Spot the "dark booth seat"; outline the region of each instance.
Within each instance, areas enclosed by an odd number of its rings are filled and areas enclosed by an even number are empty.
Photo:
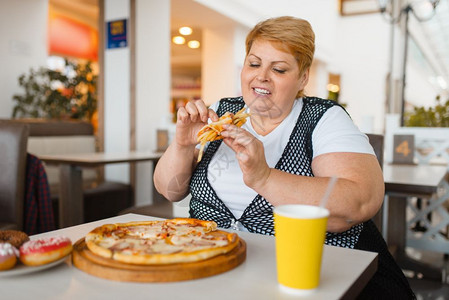
[[[73,153],[86,153],[95,152],[97,147],[93,127],[89,122],[30,119],[17,119],[4,121],[8,123],[27,125],[29,129],[28,147],[28,151],[39,157],[39,155]],[[95,169],[86,169],[83,173],[83,184],[84,188],[83,192],[84,204],[84,221],[88,222],[118,215],[120,211],[126,209],[134,204],[134,192],[132,186],[129,184],[118,182],[104,181],[101,176],[102,172],[100,168]],[[57,166],[44,165],[49,179],[51,196],[54,210],[56,224],[58,224],[59,216],[58,210],[59,208],[59,172]]]

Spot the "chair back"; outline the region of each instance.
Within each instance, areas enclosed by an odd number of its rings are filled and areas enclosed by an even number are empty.
[[[21,230],[23,227],[24,199],[26,176],[26,166],[27,144],[29,130],[28,125],[11,122],[0,122],[0,229],[12,229]]]
[[[370,143],[373,148],[377,158],[382,169],[383,166],[384,156],[384,137],[383,135],[375,134],[365,134],[368,136],[369,140]]]
[[[370,144],[371,144],[375,153],[381,168],[383,167],[384,153],[384,137],[383,135],[373,134],[365,134],[368,136]],[[381,206],[381,208],[372,219],[372,220],[380,232],[382,232],[382,230],[383,208]]]

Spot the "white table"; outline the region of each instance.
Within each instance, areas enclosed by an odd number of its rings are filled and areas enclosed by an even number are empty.
[[[218,300],[241,299],[292,299],[289,295],[284,294],[279,290],[276,277],[275,246],[274,237],[244,232],[237,232],[247,244],[247,257],[244,263],[227,272],[206,278],[187,281],[164,283],[139,283],[112,281],[90,275],[74,267],[68,258],[65,263],[40,272],[12,277],[4,277],[0,278],[1,299],[128,299],[196,299]],[[323,257],[321,284],[316,293],[300,299],[326,299],[355,298],[376,271],[377,267],[377,253],[329,246],[325,246]],[[128,214],[103,220],[71,227],[33,236],[32,239],[43,236],[66,235],[74,242],[86,235],[89,231],[98,226],[107,223],[149,220],[155,218],[146,216],[133,214]]]
[[[127,163],[135,163],[145,161],[152,161],[154,167],[163,153],[158,152],[141,152],[131,151],[122,153],[102,153],[104,152],[90,153],[62,154],[50,155],[40,155],[39,158],[46,163],[59,165],[60,171],[59,208],[59,225],[61,228],[75,225],[83,223],[83,199],[82,176],[82,167],[92,168],[108,164]],[[155,190],[153,185],[153,192]]]

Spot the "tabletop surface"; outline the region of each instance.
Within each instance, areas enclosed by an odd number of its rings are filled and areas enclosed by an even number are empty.
[[[74,267],[68,257],[62,264],[49,269],[29,274],[0,278],[1,299],[23,299],[31,297],[37,299],[124,299],[128,297],[135,299],[231,299],[291,299],[291,296],[280,291],[276,280],[275,245],[273,237],[243,232],[238,232],[239,236],[247,242],[247,257],[244,263],[236,268],[224,273],[205,278],[187,281],[164,283],[139,283],[114,281],[100,278],[90,275]],[[328,246],[324,246],[323,265],[320,287],[312,294],[300,299],[337,299],[348,292],[357,278],[366,276],[366,269],[372,272],[376,270],[377,253]],[[100,225],[108,223],[148,220],[156,218],[133,214],[128,214],[99,221],[84,224],[33,236],[32,239],[45,236],[65,235],[69,237],[74,243],[94,228]]]
[[[59,154],[43,155],[39,155],[39,159],[47,163],[54,164],[59,164],[63,163],[67,164],[86,165],[109,164],[113,163],[134,162],[150,160],[157,160],[162,156],[162,152],[142,151],[129,151],[131,152],[115,153],[107,153],[103,152],[89,153]]]
[[[425,188],[436,189],[441,181],[445,176],[447,172],[447,166],[439,165],[420,165],[384,164],[383,169],[384,180],[386,184],[404,185],[420,187]]]

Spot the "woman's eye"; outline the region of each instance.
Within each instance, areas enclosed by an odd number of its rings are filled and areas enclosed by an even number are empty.
[[[258,63],[249,63],[249,66],[252,67],[258,67],[261,65]]]
[[[278,73],[283,74],[287,71],[286,70],[277,68],[273,68],[274,71]]]

